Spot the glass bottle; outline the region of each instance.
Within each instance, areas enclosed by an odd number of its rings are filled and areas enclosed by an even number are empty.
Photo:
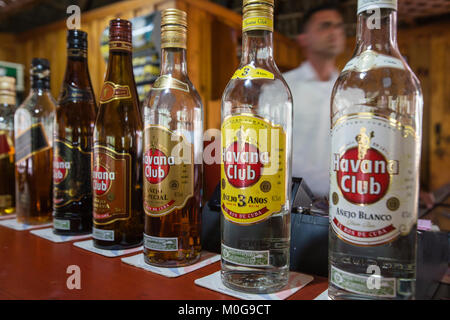
[[[131,22],[121,19],[110,20],[109,33],[109,54],[107,71],[100,97],[100,106],[94,131],[93,170],[93,229],[94,247],[114,250],[135,247],[142,244],[144,224],[142,205],[142,124],[133,72],[132,59],[132,26]]]
[[[56,112],[54,139],[53,177],[53,221],[54,233],[63,235],[91,233],[92,229],[92,196],[91,173],[91,162],[93,142],[93,133],[96,115],[95,100],[88,70],[87,55],[87,33],[79,30],[67,30],[67,65]]]
[[[15,152],[14,143],[14,113],[16,109],[16,95],[15,78],[11,77],[3,76],[0,79],[0,181],[3,181],[0,185],[0,216],[15,213],[15,199],[14,156]]]
[[[150,264],[161,266],[174,267],[191,264],[200,259],[201,245],[200,241],[201,211],[203,128],[203,109],[200,97],[188,77],[186,59],[186,36],[187,30],[186,13],[176,9],[167,9],[162,12],[161,28],[162,67],[160,76],[153,85],[144,108],[144,160],[143,164],[144,184],[143,204],[145,213],[144,252],[145,261]]]
[[[17,221],[26,224],[41,224],[50,222],[52,218],[52,155],[54,122],[56,103],[50,92],[50,68],[49,61],[45,59],[33,58],[31,72],[31,89],[29,95],[17,110],[14,117],[15,144],[16,194],[16,205]]]
[[[221,219],[222,259],[221,277],[224,284],[232,289],[254,293],[268,293],[280,290],[287,284],[289,273],[290,229],[290,200],[292,132],[292,99],[290,91],[275,63],[273,56],[273,0],[243,0],[243,39],[241,64],[228,84],[222,97],[222,122],[221,205],[223,214]]]
[[[415,295],[416,257],[416,235],[423,98],[418,80],[398,51],[396,29],[397,1],[366,1],[358,2],[358,22],[356,50],[353,57],[344,68],[334,87],[331,102],[330,204],[329,259],[329,297],[333,299],[413,299]]]

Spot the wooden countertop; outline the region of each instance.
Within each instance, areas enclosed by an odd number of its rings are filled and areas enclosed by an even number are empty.
[[[108,258],[84,250],[74,246],[73,242],[55,243],[32,234],[28,231],[16,231],[0,225],[0,299],[119,299],[127,300],[131,299],[198,300],[227,300],[235,298],[195,285],[194,280],[220,270],[220,261],[176,278],[167,278],[121,262],[122,257]],[[314,280],[289,298],[289,300],[311,300],[327,289],[328,283],[326,278],[314,276]],[[81,290],[69,290],[65,284],[70,274],[66,273],[68,265],[78,265],[81,270]]]

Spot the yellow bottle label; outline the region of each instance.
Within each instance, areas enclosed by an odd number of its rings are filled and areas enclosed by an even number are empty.
[[[240,224],[251,224],[261,222],[275,213],[281,211],[286,201],[286,134],[281,126],[272,124],[267,120],[251,115],[239,115],[226,118],[221,127],[222,140],[221,185],[221,194],[222,212],[227,220]]]
[[[268,17],[251,17],[243,19],[243,24],[242,29],[243,27],[243,32],[251,30],[264,30],[273,31],[273,19],[272,19]]]
[[[274,79],[274,74],[264,69],[260,68],[256,68],[250,65],[247,65],[242,68],[237,70],[234,74],[232,78],[233,79],[238,79],[236,78],[243,79]]]

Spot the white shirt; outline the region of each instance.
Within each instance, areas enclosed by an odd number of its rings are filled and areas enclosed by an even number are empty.
[[[320,81],[315,71],[310,63],[306,61],[297,68],[288,72],[283,75],[291,91],[293,99],[293,107],[294,119],[293,123],[292,174],[295,177],[302,177],[315,196],[328,196],[329,190],[329,163],[330,141],[330,102],[332,90],[335,82],[339,74],[335,70],[328,81]]]

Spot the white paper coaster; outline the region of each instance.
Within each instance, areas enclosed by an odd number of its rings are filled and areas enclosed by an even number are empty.
[[[72,243],[76,246],[85,250],[89,251],[108,257],[116,257],[124,255],[131,253],[138,252],[143,250],[143,246],[140,246],[135,248],[120,250],[107,250],[101,249],[94,247],[92,239],[84,241]]]
[[[330,298],[328,296],[328,289],[327,289],[315,298],[313,299],[316,300],[330,300]]]
[[[195,264],[183,267],[173,268],[167,268],[154,266],[147,264],[144,260],[144,256],[142,253],[134,256],[123,258],[121,260],[126,263],[143,269],[148,271],[162,275],[168,277],[177,277],[193,271],[220,260],[220,256],[221,255],[204,251],[203,250],[200,260]]]
[[[93,235],[89,234],[72,236],[59,235],[55,234],[54,235],[53,228],[45,228],[47,229],[31,230],[30,233],[51,241],[56,243],[67,242],[75,240],[85,239],[90,237]]]
[[[307,275],[295,272],[290,272],[289,281],[287,287],[281,291],[275,293],[269,294],[253,294],[245,293],[233,290],[224,286],[221,279],[220,271],[218,271],[202,278],[194,280],[195,284],[206,288],[212,290],[245,300],[283,300],[287,298],[302,288],[314,279],[312,276]]]
[[[16,218],[16,214],[10,214],[6,215],[0,216],[0,220],[4,220],[9,219]]]
[[[11,229],[18,230],[18,231],[27,230],[45,227],[52,226],[52,223],[43,224],[39,225],[30,225],[22,223],[17,222],[17,220],[15,219],[8,219],[6,220],[0,221],[0,225],[3,226],[7,227]]]

